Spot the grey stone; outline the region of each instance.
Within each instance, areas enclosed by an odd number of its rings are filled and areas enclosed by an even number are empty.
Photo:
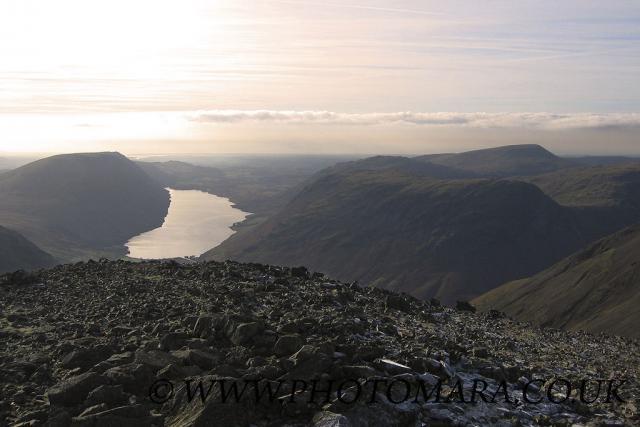
[[[234,331],[230,339],[233,344],[240,345],[245,345],[249,344],[254,337],[264,330],[263,326],[257,322],[251,322],[249,323],[242,323],[237,326]]]
[[[295,334],[286,335],[279,337],[274,346],[274,351],[277,356],[283,356],[290,355],[296,352],[301,348],[304,343],[304,341],[299,335]]]
[[[312,422],[313,427],[350,427],[353,425],[349,422],[348,418],[343,415],[327,411],[323,411],[316,414],[313,418]]]
[[[106,379],[100,375],[92,372],[88,372],[67,379],[59,383],[47,390],[47,396],[49,401],[52,405],[65,406],[72,406],[83,402],[90,391],[106,383]]]

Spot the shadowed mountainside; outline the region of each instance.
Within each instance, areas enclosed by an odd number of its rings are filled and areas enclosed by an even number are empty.
[[[0,224],[18,231],[41,248],[61,260],[72,260],[102,256],[120,256],[126,254],[126,249],[123,245],[130,237],[160,226],[168,210],[169,193],[134,163],[119,153],[85,153],[54,156],[34,162],[0,175]]]
[[[281,212],[248,233],[240,232],[205,255],[205,259],[233,259],[290,265],[304,265],[346,280],[354,280],[423,297],[437,297],[447,302],[473,297],[502,283],[507,277],[518,278],[536,272],[587,243],[575,226],[572,212],[560,206],[531,184],[513,181],[487,180],[465,180],[445,181],[409,175],[393,170],[334,173],[324,176],[309,185]]]
[[[538,146],[511,146],[456,155],[461,157],[450,165],[433,164],[422,158],[380,156],[336,165],[315,174],[286,207],[263,223],[254,227],[240,228],[237,234],[204,255],[204,259],[233,259],[290,265],[305,265],[344,280],[355,280],[424,297],[437,297],[447,302],[474,297],[507,281],[534,274],[591,242],[640,220],[640,169],[639,165],[584,167],[557,157]],[[509,175],[530,158],[538,159],[525,172],[555,170],[551,173],[530,177],[514,177],[509,180],[468,178],[482,174]],[[495,159],[490,166],[482,162],[487,159]]]
[[[640,323],[640,285],[640,226],[636,225],[602,239],[591,246],[565,259],[532,277],[508,283],[493,290],[473,300],[481,310],[497,309],[503,311],[517,319],[545,326],[593,332],[603,332],[638,338],[640,334],[638,327]]]
[[[0,273],[4,273],[21,269],[28,270],[50,267],[56,264],[55,259],[18,233],[0,226]]]

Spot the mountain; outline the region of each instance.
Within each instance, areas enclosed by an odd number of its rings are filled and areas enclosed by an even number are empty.
[[[0,226],[0,273],[2,273],[19,270],[29,270],[50,267],[56,264],[55,259],[18,233]]]
[[[379,289],[349,285],[305,270],[257,264],[148,262],[109,261],[63,265],[37,273],[30,284],[0,280],[0,367],[4,404],[0,405],[0,425],[228,427],[269,426],[357,427],[458,426],[639,426],[640,388],[639,340],[536,328],[501,316],[448,308]],[[586,380],[584,399],[565,392],[568,380],[576,392]]]
[[[436,297],[447,303],[460,299],[470,299],[506,281],[531,275],[576,250],[587,242],[576,225],[572,211],[559,205],[532,184],[516,181],[483,179],[467,180],[440,180],[425,176],[417,176],[393,169],[379,170],[339,169],[335,172],[322,174],[309,184],[281,211],[263,223],[249,230],[242,230],[202,257],[206,259],[229,259],[287,265],[304,265],[343,280],[353,280],[411,294],[421,298]]]
[[[440,154],[420,156],[415,159],[472,173],[479,177],[501,177],[535,175],[576,166],[574,162],[568,159],[558,157],[541,146],[532,144],[525,145],[512,145],[453,154]]]
[[[435,297],[449,303],[459,299],[470,299],[506,282],[534,274],[600,238],[640,221],[640,163],[587,166],[560,158],[535,144],[474,151],[453,155],[434,155],[415,158],[380,156],[338,164],[319,172],[298,188],[298,194],[284,207],[261,223],[246,223],[230,238],[204,255],[204,259],[231,259],[289,265],[305,265],[344,280],[355,280],[389,289],[403,291],[422,298]],[[510,178],[481,178],[477,176],[517,174]]]
[[[72,260],[90,257],[125,255],[127,249],[122,245],[131,237],[161,225],[168,210],[169,200],[168,192],[134,163],[119,153],[86,153],[54,156],[36,161],[0,175],[0,224],[19,232],[45,251],[62,260]]]
[[[640,163],[634,163],[574,168],[536,176],[521,178],[534,184],[560,203],[567,206],[584,207],[588,206],[609,207],[625,207],[640,210]]]
[[[640,338],[640,310],[640,225],[635,225],[600,240],[586,249],[574,254],[532,277],[508,283],[475,299],[474,303],[483,310],[495,309],[505,312],[517,319],[551,327],[614,334]]]
[[[573,168],[521,179],[535,185],[561,205],[572,208],[576,214],[576,219],[581,227],[587,234],[588,239],[593,241],[622,229],[640,221],[640,163],[635,162],[626,164],[617,164],[602,166]]]

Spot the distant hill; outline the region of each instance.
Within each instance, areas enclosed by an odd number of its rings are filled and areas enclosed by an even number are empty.
[[[28,270],[51,267],[56,263],[55,259],[18,233],[0,226],[0,274],[21,269]]]
[[[455,179],[474,178],[478,176],[475,173],[425,161],[420,158],[411,158],[400,156],[384,156],[380,155],[354,161],[342,162],[318,172],[315,176],[316,179],[320,177],[336,173],[342,173],[362,171],[386,171],[393,170],[408,174],[415,176],[428,177],[439,179]]]
[[[602,239],[588,248],[569,257],[530,278],[507,283],[474,300],[475,304],[482,310],[495,309],[503,311],[517,319],[551,327],[624,335],[636,338],[640,337],[640,309],[640,226],[634,226]]]
[[[636,163],[640,163],[640,158],[636,157],[614,156],[583,156],[581,157],[573,157],[567,158],[573,162],[581,164],[585,166],[597,166],[616,165]]]
[[[604,166],[574,168],[531,177],[520,178],[535,185],[561,205],[570,207],[574,210],[581,229],[585,232],[589,240],[595,240],[631,225],[640,221],[640,163],[627,163]]]
[[[440,154],[420,156],[415,159],[475,174],[479,177],[501,177],[535,175],[572,167],[578,165],[571,160],[559,157],[539,145],[529,144],[527,145],[512,145],[453,154]]]
[[[322,162],[312,157],[301,157],[299,167],[294,167],[293,161],[282,164],[275,157],[271,163],[269,159],[257,158],[254,162],[251,158],[235,161],[229,164],[217,163],[215,167],[198,165],[180,161],[153,162],[147,161],[136,162],[140,167],[163,186],[178,189],[194,189],[229,198],[235,205],[244,211],[254,213],[253,218],[278,212],[296,192],[296,188],[331,160],[326,158]]]
[[[563,205],[581,207],[588,206],[640,208],[640,163],[630,163],[599,166],[574,168],[541,175],[523,178],[525,180],[534,184]]]
[[[0,175],[0,223],[19,232],[45,251],[62,260],[73,260],[89,257],[125,255],[126,251],[123,245],[129,238],[140,233],[160,226],[168,210],[169,198],[168,192],[134,163],[119,153],[85,153],[54,156],[36,161]]]
[[[345,280],[354,280],[423,297],[437,297],[449,303],[459,299],[470,299],[508,280],[529,275],[560,259],[586,243],[575,224],[572,211],[560,206],[533,185],[523,182],[500,180],[440,180],[396,170],[358,170],[337,168],[334,173],[322,174],[303,189],[284,210],[253,229],[239,232],[205,255],[205,259],[232,259],[289,265],[303,265]]]

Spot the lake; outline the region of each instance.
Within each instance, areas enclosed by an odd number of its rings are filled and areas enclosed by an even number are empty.
[[[171,200],[167,215],[162,226],[134,237],[125,244],[129,250],[128,256],[135,258],[150,259],[156,259],[193,256],[197,256],[218,245],[235,232],[230,228],[234,223],[244,220],[249,213],[244,212],[234,207],[229,199],[196,190],[177,190],[169,188]]]

